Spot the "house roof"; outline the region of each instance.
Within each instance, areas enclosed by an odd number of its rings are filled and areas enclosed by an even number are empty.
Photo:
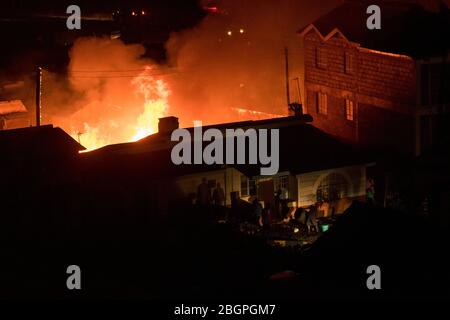
[[[76,141],[73,138],[60,128],[47,125],[38,127],[32,127],[0,131],[0,150],[2,150],[2,154],[15,153],[34,153],[32,154],[40,153],[43,155],[61,152],[68,150],[76,153],[79,151],[86,149]]]
[[[324,132],[306,123],[298,117],[286,117],[255,121],[246,121],[207,126],[203,127],[203,131],[209,128],[215,128],[220,130],[241,128],[245,130],[251,128],[279,129],[280,149],[279,154],[280,160],[279,172],[288,171],[294,174],[369,162],[367,156],[353,147],[340,141]],[[173,165],[170,155],[172,147],[177,142],[171,142],[168,135],[155,134],[136,142],[110,146],[82,154],[83,158],[97,170],[107,170],[111,172],[119,172],[126,170],[128,175],[142,176],[145,172],[146,176],[157,177],[180,176],[200,172],[215,170],[226,167],[222,165]],[[249,176],[256,176],[260,174],[260,165],[236,165],[231,166]],[[188,128],[191,132],[194,128]],[[207,143],[203,143],[204,148]]]
[[[12,100],[8,101],[0,101],[0,115],[6,115],[14,113],[26,113],[27,111],[21,100]]]
[[[450,8],[442,1],[430,1],[436,4],[434,11],[415,2],[379,0],[371,1],[362,0],[357,2],[346,2],[318,19],[311,24],[303,26],[297,33],[303,35],[312,30],[319,33],[322,39],[328,39],[329,35],[338,32],[350,41],[357,43],[363,47],[381,51],[407,55],[411,57],[416,58],[438,55],[449,50],[450,28]],[[366,12],[368,5],[377,4],[381,10],[381,30],[369,30],[366,26],[366,21],[369,16]]]

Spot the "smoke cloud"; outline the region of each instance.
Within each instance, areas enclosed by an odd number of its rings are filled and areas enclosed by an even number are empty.
[[[166,44],[167,60],[166,65],[159,65],[144,57],[145,49],[142,45],[126,44],[117,39],[101,38],[79,38],[71,49],[67,78],[48,73],[44,74],[45,87],[43,95],[48,121],[60,126],[73,135],[80,136],[81,143],[94,146],[129,141],[146,121],[146,116],[153,132],[158,117],[170,115],[179,117],[182,126],[192,126],[192,120],[201,120],[205,124],[287,115],[284,48],[289,47],[290,79],[299,78],[298,82],[290,82],[292,100],[298,100],[301,87],[302,71],[301,43],[296,31],[336,5],[337,0],[324,0],[318,5],[309,1],[286,0],[282,1],[268,1],[249,0],[245,1],[225,1],[216,3],[219,12],[207,15],[195,28],[172,34]],[[142,69],[146,78],[143,84]]]
[[[236,109],[247,109],[267,113],[266,118],[272,114],[287,115],[284,46],[289,48],[290,80],[299,77],[301,88],[302,68],[300,40],[296,34],[297,29],[310,22],[320,14],[336,6],[336,1],[330,0],[321,1],[320,6],[312,2],[291,0],[279,1],[266,1],[248,0],[246,1],[220,1],[217,7],[221,13],[208,15],[196,28],[172,35],[166,46],[169,56],[169,65],[180,71],[180,75],[174,75],[170,82],[173,93],[170,99],[170,104],[174,111],[188,121],[198,119],[208,123],[231,121],[239,117],[250,117],[259,115],[251,112],[236,113]],[[293,99],[298,99],[297,83],[293,81],[291,91]]]
[[[148,128],[152,127],[148,134],[155,130],[155,123],[158,117],[165,116],[167,109],[167,94],[166,89],[157,78],[152,76],[159,69],[153,61],[142,58],[146,48],[140,45],[126,45],[119,40],[112,40],[108,38],[80,38],[75,43],[70,52],[70,63],[68,67],[68,75],[63,79],[57,75],[49,73],[44,73],[44,82],[43,101],[51,122],[62,127],[72,135],[80,135],[80,140],[90,148],[102,145],[129,141],[137,134],[143,124],[142,115],[149,115]]]

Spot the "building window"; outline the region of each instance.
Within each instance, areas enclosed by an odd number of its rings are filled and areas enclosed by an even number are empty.
[[[327,57],[325,49],[321,46],[317,47],[316,48],[316,66],[317,68],[326,69],[327,67]]]
[[[241,196],[255,196],[257,193],[257,187],[256,180],[247,178],[247,176],[243,175],[241,175]]]
[[[256,180],[252,179],[249,179],[248,188],[250,197],[251,196],[256,196],[257,194],[257,187]]]
[[[354,72],[354,58],[352,54],[347,52],[345,52],[345,59],[344,63],[345,73],[348,74],[353,74]]]
[[[354,103],[353,101],[349,99],[345,99],[345,116],[347,120],[353,121],[354,119]]]
[[[320,183],[317,190],[316,196],[318,201],[325,201],[327,202],[336,200],[347,196],[348,188],[348,183],[344,176],[338,173],[331,173],[324,178]]]
[[[280,196],[281,199],[288,199],[289,197],[289,176],[288,175],[282,176],[281,176],[274,178],[274,189],[277,194],[280,190],[281,191]]]
[[[245,175],[241,175],[241,196],[245,196],[248,195],[248,179]]]
[[[325,115],[327,114],[327,96],[326,94],[321,92],[317,92],[317,97],[316,101],[317,105],[317,113]]]

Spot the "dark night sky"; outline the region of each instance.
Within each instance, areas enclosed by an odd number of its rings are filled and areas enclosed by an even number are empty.
[[[79,0],[75,2],[81,7],[83,17],[91,18],[100,17],[102,21],[88,20],[83,22],[83,30],[75,33],[67,30],[65,26],[65,8],[74,2],[70,0],[53,1],[49,0],[2,0],[0,4],[0,38],[2,42],[2,49],[0,53],[0,65],[3,75],[9,75],[20,74],[24,69],[28,69],[27,61],[31,64],[41,63],[51,68],[57,68],[67,62],[66,52],[76,36],[98,36],[120,30],[122,34],[122,40],[127,43],[143,43],[147,47],[149,56],[157,60],[164,59],[163,46],[172,31],[191,28],[200,22],[205,15],[205,11],[200,8],[205,5],[229,8],[233,11],[230,15],[239,15],[238,10],[246,13],[251,12],[247,7],[255,5],[253,1],[237,0],[226,1],[204,0],[111,0],[107,1],[93,0]],[[304,24],[305,18],[311,21],[343,2],[361,2],[357,0],[341,0],[295,1],[286,0],[278,2],[269,0],[260,2],[265,5],[270,3],[279,4],[281,8],[287,3],[295,4],[292,9],[298,12],[298,28]],[[149,13],[145,18],[130,19],[130,10],[144,10]],[[427,6],[440,0],[396,0],[400,2],[418,2]],[[120,21],[109,21],[104,19],[110,19],[118,9],[125,18]],[[268,12],[268,17],[278,14],[276,12]],[[20,64],[15,63],[18,58],[22,60]],[[26,62],[23,57],[28,57]]]
[[[109,1],[91,0],[82,0],[75,2],[81,7],[82,17],[89,19],[82,21],[82,29],[76,32],[66,29],[66,15],[65,10],[72,1],[68,0],[55,1],[17,0],[0,1],[0,38],[2,42],[0,53],[0,90],[2,83],[20,80],[32,74],[37,64],[54,73],[64,73],[69,63],[69,53],[75,40],[81,37],[109,37],[112,33],[120,31],[121,39],[125,44],[134,43],[141,43],[146,48],[144,56],[162,64],[168,62],[167,48],[168,41],[175,31],[185,30],[194,31],[190,36],[181,36],[182,41],[174,44],[185,48],[185,57],[189,50],[200,53],[193,59],[203,62],[217,63],[210,55],[222,55],[222,61],[235,61],[243,55],[242,44],[229,42],[223,53],[206,44],[216,37],[213,32],[225,32],[226,28],[239,25],[247,27],[246,38],[253,43],[249,54],[266,56],[256,60],[260,64],[246,71],[254,78],[255,70],[267,70],[267,61],[273,64],[282,59],[276,55],[285,45],[292,46],[292,55],[297,49],[296,31],[344,2],[362,2],[358,0],[320,0],[314,1],[286,0],[280,1],[230,0],[226,1],[212,0],[186,0],[182,1],[168,0],[134,0],[113,0]],[[206,5],[217,6],[228,14],[220,14],[215,21],[204,19],[207,13],[201,8]],[[400,2],[419,2],[427,6],[440,0],[396,0]],[[145,10],[145,17],[131,17],[130,10]],[[119,19],[112,19],[112,14],[120,10]],[[273,77],[273,72],[267,71],[266,78],[278,79]],[[222,79],[219,69],[217,79]],[[207,67],[207,72],[212,73],[211,69]],[[296,61],[292,60],[294,70]],[[196,29],[200,34],[194,35]],[[271,90],[269,87],[261,91]]]
[[[74,39],[80,36],[94,36],[109,35],[113,32],[120,30],[122,34],[122,39],[126,42],[152,43],[158,50],[162,48],[171,31],[192,27],[200,21],[205,14],[196,1],[121,1],[117,0],[105,1],[80,0],[75,3],[80,6],[83,18],[88,18],[82,21],[82,31],[68,31],[66,27],[65,10],[74,1],[44,1],[22,0],[0,1],[0,37],[3,44],[0,54],[0,66],[3,76],[13,77],[22,73],[37,63],[56,69],[67,63],[67,51]],[[145,10],[147,16],[137,19],[130,19],[130,10]],[[112,14],[119,9],[124,18],[120,21],[113,21]],[[161,55],[157,50],[153,50],[157,60]],[[100,18],[97,22],[94,18]],[[19,59],[21,63],[16,63]]]

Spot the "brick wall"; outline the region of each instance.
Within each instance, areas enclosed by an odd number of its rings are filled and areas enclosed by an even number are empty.
[[[414,60],[400,56],[391,56],[362,49],[359,54],[358,59],[358,72],[359,78],[358,85],[359,93],[369,96],[373,96],[391,101],[395,103],[412,106],[410,112],[414,112],[415,98],[415,71]],[[395,106],[389,109],[396,110]]]
[[[312,29],[304,38],[305,83],[307,112],[311,114],[314,120],[313,125],[346,141],[364,144],[368,143],[372,146],[383,146],[387,143],[406,152],[410,152],[411,139],[414,135],[413,117],[415,110],[416,92],[415,65],[414,60],[408,57],[361,48],[356,44],[350,42],[338,32],[324,38]],[[327,95],[328,107],[327,115],[317,114],[317,92],[322,92]],[[347,120],[345,116],[345,98],[354,101],[354,121]],[[390,135],[387,139],[379,128],[385,128]],[[318,49],[322,62],[326,61],[326,65],[317,63]],[[349,61],[346,56],[351,57],[351,69],[345,68]],[[327,57],[324,61],[323,54]],[[373,135],[374,130],[377,134]]]
[[[356,55],[357,51],[355,48],[351,48],[344,40],[334,36],[333,38],[324,43],[316,33],[310,33],[305,38],[304,46],[305,54],[305,77],[306,83],[312,83],[349,91],[355,90],[357,85],[356,80],[356,74],[348,74],[344,73],[344,53],[347,51]],[[316,63],[316,48],[321,48],[327,57],[327,68],[325,69],[317,68]]]
[[[345,108],[344,101],[342,98],[329,94],[327,96],[327,115],[319,114],[317,111],[317,98],[316,91],[308,90],[307,93],[307,99],[308,103],[307,108],[308,113],[311,114],[314,120],[313,125],[325,131],[326,132],[336,136],[345,141],[352,142],[356,142],[356,121],[351,121],[345,119]]]

